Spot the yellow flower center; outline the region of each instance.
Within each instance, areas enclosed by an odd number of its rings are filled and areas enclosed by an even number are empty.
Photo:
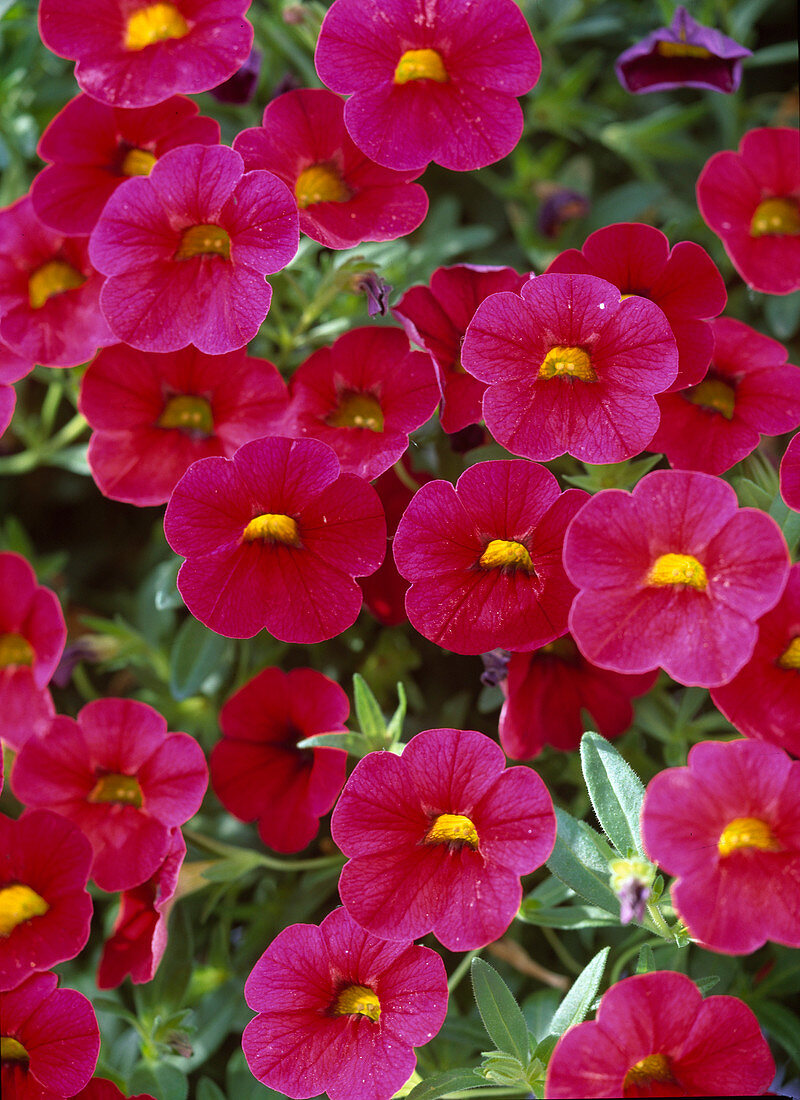
[[[37,268],[30,276],[28,282],[28,289],[30,306],[34,309],[40,308],[52,297],[66,291],[80,288],[86,281],[86,277],[66,261],[52,260]]]
[[[675,1080],[672,1073],[669,1059],[664,1054],[656,1053],[647,1056],[636,1063],[628,1070],[623,1083],[624,1094],[628,1095],[627,1090],[634,1087],[638,1093],[649,1085],[655,1083],[667,1083]]]
[[[766,851],[779,851],[781,846],[767,823],[759,818],[736,818],[727,825],[720,836],[718,843],[718,849],[721,856],[725,857],[736,851],[744,849],[754,849]]]
[[[17,926],[39,916],[46,914],[51,906],[29,886],[19,883],[7,885],[0,888],[0,938],[8,937]]]
[[[0,1039],[0,1061],[29,1061],[29,1056],[27,1050],[22,1044],[12,1037],[2,1036]]]
[[[189,228],[183,231],[179,246],[174,255],[173,259],[181,261],[200,255],[219,256],[226,260],[230,260],[230,248],[231,244],[229,235],[222,227],[211,224],[201,224]]]
[[[512,571],[518,569],[530,574],[534,573],[534,567],[528,550],[522,543],[512,540],[495,539],[488,543],[479,561],[480,566],[485,569],[501,568]]]
[[[121,173],[127,176],[147,176],[155,164],[157,159],[152,153],[146,150],[138,148],[132,148],[126,153],[121,165]]]
[[[113,803],[141,808],[143,804],[143,793],[137,777],[115,773],[109,773],[99,778],[94,787],[87,797],[90,803]]]
[[[189,435],[207,437],[213,433],[214,425],[211,407],[207,399],[201,396],[182,394],[169,397],[157,422],[158,427],[181,430]]]
[[[555,346],[547,354],[539,369],[538,379],[551,379],[555,377],[564,377],[589,382],[597,381],[597,376],[591,364],[590,356],[580,347]]]
[[[260,540],[265,542],[298,547],[300,543],[298,525],[293,517],[283,514],[263,514],[253,518],[246,526],[243,535],[244,541],[251,542]]]
[[[682,396],[691,403],[712,411],[720,413],[725,419],[729,420],[733,418],[735,406],[735,388],[720,379],[709,378],[683,392]]]
[[[797,200],[782,197],[766,199],[758,205],[751,220],[750,231],[750,237],[759,237],[768,235],[787,236],[800,236],[800,209]]]
[[[698,559],[691,555],[668,553],[659,557],[653,565],[647,577],[647,585],[653,587],[682,586],[690,587],[699,590],[704,590],[707,586],[707,576],[703,565]]]
[[[380,1001],[374,991],[368,987],[360,985],[352,985],[344,988],[337,998],[333,1006],[333,1015],[363,1015],[374,1021],[378,1021],[381,1013]]]
[[[463,815],[453,814],[441,814],[435,818],[423,841],[428,844],[455,844],[459,846],[467,845],[476,850],[480,844],[476,828],[470,818]]]
[[[800,636],[795,636],[778,659],[778,666],[785,669],[791,669],[800,670]]]
[[[29,642],[22,636],[16,633],[8,633],[0,635],[0,669],[13,665],[22,665],[31,666],[35,658],[35,652]]]
[[[161,41],[184,38],[189,32],[189,26],[179,10],[172,3],[155,3],[139,9],[130,15],[127,22],[124,45],[127,50],[138,51]]]
[[[394,84],[405,84],[412,81],[425,80],[431,80],[438,83],[448,82],[449,78],[443,63],[441,55],[433,49],[427,49],[409,50],[403,53],[397,65],[393,79]]]
[[[333,164],[319,163],[311,166],[300,173],[295,184],[295,196],[300,209],[305,209],[312,205],[323,202],[334,202],[339,203],[348,201],[352,194]]]
[[[384,428],[384,419],[381,407],[377,399],[372,394],[351,392],[343,395],[337,409],[326,418],[327,425],[338,427],[362,428],[374,432],[382,432]]]
[[[659,41],[656,46],[656,52],[659,56],[667,58],[709,58],[713,56],[709,50],[701,46],[685,42]]]

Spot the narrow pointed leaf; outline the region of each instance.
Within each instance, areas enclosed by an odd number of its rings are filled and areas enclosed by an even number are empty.
[[[513,995],[495,969],[478,957],[471,963],[471,975],[477,1006],[487,1032],[499,1051],[512,1055],[525,1066],[528,1062],[529,1052],[528,1031],[524,1016]]]
[[[590,1010],[601,982],[610,948],[606,947],[595,956],[579,975],[554,1015],[550,1025],[552,1034],[561,1035],[569,1028],[582,1022]]]
[[[583,735],[580,748],[582,769],[592,803],[599,821],[608,836],[623,857],[631,850],[643,855],[639,820],[645,789],[638,777],[614,747],[597,733],[588,732]]]

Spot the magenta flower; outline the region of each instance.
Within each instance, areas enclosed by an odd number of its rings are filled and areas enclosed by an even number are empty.
[[[531,768],[507,768],[500,746],[476,731],[437,729],[418,733],[404,748],[401,757],[389,752],[372,753],[359,762],[346,784],[332,816],[332,838],[349,859],[341,873],[338,891],[347,910],[360,926],[385,939],[410,940],[432,932],[448,950],[463,951],[484,946],[502,936],[517,913],[522,897],[520,876],[530,873],[547,860],[555,843],[556,823],[551,798],[541,778]]]
[[[326,246],[337,249],[349,248],[366,241],[385,241],[408,235],[422,223],[429,207],[426,192],[412,181],[421,174],[422,168],[399,172],[376,164],[357,148],[345,129],[343,99],[323,89],[304,89],[286,92],[266,106],[261,127],[248,129],[236,136],[233,146],[242,155],[246,170],[265,169],[277,175],[293,192],[298,203],[301,232]]]
[[[800,288],[800,147],[796,129],[775,127],[750,130],[742,139],[738,152],[724,151],[711,156],[697,180],[697,200],[700,211],[708,226],[719,236],[732,263],[744,281],[755,290],[769,294],[788,294]]]
[[[669,874],[677,876],[671,888],[673,903],[694,938],[713,951],[729,954],[751,954],[768,940],[800,948],[800,806],[797,795],[800,778],[800,761],[794,761],[778,746],[744,739],[736,742],[703,742],[690,749],[687,767],[669,768],[655,776],[648,785],[641,814],[643,843],[647,856]]]
[[[422,169],[431,161],[458,172],[479,168],[503,158],[515,147],[522,133],[523,117],[517,98],[532,89],[541,71],[540,55],[524,17],[513,0],[474,0],[469,4],[431,4],[418,0],[392,0],[388,3],[371,0],[336,0],[323,21],[316,49],[316,67],[321,80],[334,91],[351,96],[345,106],[345,124],[354,143],[375,162],[397,170]]]
[[[787,506],[796,511],[800,511],[800,435],[795,435],[790,442],[784,454],[780,468],[780,492]]]
[[[266,668],[241,688],[221,708],[219,720],[224,738],[215,745],[210,761],[213,790],[227,810],[242,821],[258,820],[259,835],[266,845],[280,852],[296,852],[306,847],[318,833],[320,818],[332,808],[344,782],[346,770],[346,752],[335,748],[297,749],[298,742],[317,734],[344,731],[350,703],[339,685],[311,668],[294,669],[286,674],[277,668]]]
[[[195,460],[214,455],[230,456],[244,443],[282,430],[289,394],[275,366],[267,361],[247,356],[243,349],[218,356],[206,356],[191,346],[171,354],[146,353],[120,344],[97,355],[82,379],[79,406],[94,431],[89,445],[88,460],[95,481],[104,495],[141,506],[166,503],[178,481]]]
[[[98,348],[117,342],[100,310],[99,295],[104,279],[90,264],[85,238],[67,238],[43,225],[36,216],[29,195],[0,211],[0,238],[3,242],[3,251],[0,255],[0,339],[17,357],[43,365],[63,367],[74,366],[89,360]]]
[[[268,438],[243,445],[230,460],[210,457],[193,464],[177,485],[165,514],[165,533],[171,548],[188,559],[181,568],[177,584],[189,610],[205,625],[228,637],[251,637],[264,628],[282,641],[312,643],[332,638],[354,623],[361,605],[361,590],[353,577],[374,573],[385,554],[386,525],[376,491],[359,477],[340,473],[340,465],[332,450],[320,441]]]
[[[127,890],[148,880],[167,856],[172,841],[171,830],[196,814],[207,786],[207,768],[201,747],[186,733],[168,733],[166,720],[148,705],[131,700],[108,698],[87,703],[76,720],[58,715],[46,737],[30,737],[17,756],[11,778],[13,793],[30,808],[49,808],[78,825],[90,841],[94,852],[91,876],[102,890]]]
[[[117,338],[143,351],[173,352],[193,342],[205,354],[223,354],[244,346],[255,336],[268,311],[272,292],[264,277],[281,269],[293,258],[299,244],[296,203],[284,184],[268,172],[244,172],[242,158],[228,147],[191,144],[169,151],[156,162],[148,176],[127,179],[112,194],[91,236],[89,253],[99,270],[109,276],[102,293],[102,307]]]
[[[467,328],[479,304],[489,295],[502,290],[518,291],[526,277],[507,267],[496,268],[461,264],[437,269],[431,277],[429,286],[414,286],[407,291],[392,312],[403,326],[410,340],[422,347],[432,356],[437,369],[442,397],[441,424],[444,432],[453,433],[482,419],[482,399],[486,386],[466,372],[461,363],[461,348]]]
[[[598,230],[588,236],[582,250],[570,249],[557,256],[547,269],[547,273],[572,273],[596,276],[614,284],[624,297],[634,295],[652,300],[666,316],[677,344],[679,359],[678,374],[668,393],[700,382],[710,361],[714,340],[707,321],[724,310],[727,298],[724,280],[708,253],[695,242],[678,242],[670,251],[669,241],[663,233],[651,226],[637,223],[618,223]]]
[[[425,1045],[441,1028],[447,1011],[447,976],[440,956],[428,948],[380,940],[359,928],[343,908],[336,908],[318,927],[301,923],[284,929],[258,960],[245,985],[246,1003],[259,1014],[245,1027],[242,1044],[250,1070],[261,1083],[294,1099],[326,1092],[331,1100],[389,1100],[413,1073],[416,1061],[413,1047]]]
[[[615,64],[616,76],[626,90],[635,94],[667,90],[679,87],[705,88],[729,94],[735,92],[741,81],[742,59],[751,55],[751,51],[713,28],[697,23],[682,5],[675,10],[671,25],[653,32],[620,55]]]
[[[32,360],[17,355],[0,340],[0,435],[1,437],[11,422],[16,404],[16,394],[12,384],[27,376],[33,369],[35,364]]]
[[[210,89],[232,76],[248,57],[253,41],[253,27],[243,18],[251,0],[177,0],[153,3],[148,0],[73,0],[66,6],[58,0],[40,0],[39,29],[43,43],[57,55],[76,61],[75,77],[82,90],[98,101],[122,108],[146,107],[164,101],[177,92],[196,93]]]
[[[672,970],[629,976],[611,987],[603,996],[595,1019],[570,1028],[558,1041],[548,1067],[545,1096],[554,1100],[584,1098],[657,1096],[765,1095],[775,1074],[774,1062],[755,1015],[743,1002],[732,996],[704,996],[687,976]]]
[[[462,349],[462,364],[471,374],[490,385],[483,399],[484,420],[495,439],[512,452],[542,462],[567,452],[588,463],[611,463],[631,457],[647,447],[658,425],[660,411],[653,395],[667,389],[676,377],[678,357],[669,323],[657,305],[636,296],[621,303],[618,288],[594,276],[546,274],[526,282],[518,294],[501,292],[490,296],[479,306],[468,329]]]
[[[84,235],[91,233],[109,197],[124,180],[133,176],[146,176],[160,156],[172,148],[192,143],[211,145],[219,143],[219,124],[213,119],[198,115],[198,107],[186,97],[176,96],[152,107],[130,110],[110,107],[80,93],[59,112],[44,131],[37,150],[40,159],[51,163],[35,179],[31,188],[31,198],[35,213],[45,225],[65,234]]]
[[[565,572],[580,589],[570,612],[570,629],[582,653],[595,664],[623,673],[640,673],[662,666],[679,683],[712,687],[728,682],[751,657],[758,633],[756,620],[776,605],[785,586],[789,567],[787,547],[775,520],[755,508],[738,509],[734,489],[718,478],[695,472],[655,471],[642,478],[631,494],[618,490],[603,490],[590,499],[568,529],[564,547]]]
[[[425,353],[411,350],[406,336],[399,329],[364,327],[347,331],[329,347],[320,348],[298,368],[291,380],[291,399],[288,418],[289,434],[318,439],[332,447],[340,461],[343,471],[371,480],[388,470],[407,451],[410,433],[431,417],[440,399],[432,359]]]
[[[575,591],[562,566],[562,548],[566,527],[588,498],[584,491],[572,489],[562,493],[553,474],[536,464],[512,460],[480,463],[465,470],[454,487],[446,481],[430,481],[417,492],[399,524],[394,541],[394,556],[400,574],[412,583],[406,597],[406,609],[412,625],[428,639],[454,652],[478,654],[498,647],[513,650],[535,649],[564,634],[567,628],[567,615]]]

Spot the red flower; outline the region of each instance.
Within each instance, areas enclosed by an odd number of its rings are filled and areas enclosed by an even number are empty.
[[[412,1075],[416,1060],[413,1048],[427,1043],[441,1028],[447,1011],[447,979],[442,959],[429,948],[382,941],[358,928],[343,908],[337,908],[317,926],[298,923],[283,930],[259,959],[245,984],[245,1000],[259,1014],[245,1027],[242,1044],[251,1071],[261,1083],[294,1099],[326,1092],[331,1100],[388,1100]]]
[[[333,638],[354,623],[361,605],[361,591],[353,577],[374,573],[385,553],[385,523],[379,499],[370,485],[354,475],[341,474],[339,462],[331,449],[318,441],[269,438],[244,444],[231,459],[207,458],[193,464],[176,487],[165,514],[165,533],[171,548],[188,559],[179,571],[178,586],[189,610],[206,626],[229,637],[251,637],[264,628],[283,641],[311,643]]]
[[[787,546],[775,521],[756,508],[739,509],[731,486],[707,474],[658,470],[643,477],[631,494],[618,490],[603,490],[589,500],[569,528],[563,549],[567,575],[581,589],[572,605],[569,626],[582,653],[593,663],[618,672],[639,673],[661,666],[679,683],[714,687],[729,681],[750,658],[758,634],[756,620],[776,605],[785,585],[789,568]]]
[[[733,996],[703,996],[688,977],[672,970],[631,976],[617,983],[603,995],[596,1019],[572,1027],[559,1039],[549,1063],[545,1096],[552,1099],[657,1096],[765,1095],[775,1073],[774,1062],[753,1012],[742,1002]]]
[[[800,435],[796,435],[790,442],[783,457],[780,468],[780,488],[781,494],[786,504],[795,511],[800,511]]]
[[[553,474],[537,464],[515,460],[480,463],[465,470],[455,487],[444,481],[430,481],[417,492],[400,522],[394,541],[394,553],[399,573],[412,583],[405,600],[410,623],[424,636],[453,652],[478,654],[498,647],[515,650],[535,649],[565,633],[574,588],[565,575],[561,559],[565,528],[587,498],[583,491],[572,489],[562,493]]]
[[[15,795],[29,807],[49,808],[76,823],[90,840],[94,853],[91,875],[101,889],[111,891],[126,890],[150,878],[169,853],[172,829],[186,822],[198,810],[207,785],[207,768],[200,745],[186,733],[168,733],[166,720],[148,705],[130,700],[109,698],[88,703],[80,712],[77,721],[59,715],[46,737],[31,737],[17,756],[11,780]]]
[[[800,369],[786,362],[787,352],[785,347],[739,321],[727,318],[718,318],[710,324],[714,338],[713,358],[706,375],[698,384],[680,392],[661,395],[658,399],[662,421],[648,449],[665,453],[673,468],[696,470],[720,475],[759,446],[761,433],[774,436],[796,428],[800,423]]]
[[[602,278],[618,287],[623,295],[635,295],[652,300],[666,316],[677,344],[679,359],[678,375],[668,391],[682,389],[701,380],[712,354],[713,338],[706,321],[718,315],[725,307],[727,296],[722,276],[706,251],[694,242],[679,242],[670,251],[669,242],[663,233],[651,226],[637,223],[618,223],[595,231],[587,238],[581,251],[570,249],[560,254],[548,267],[547,272],[587,274]]]
[[[751,954],[768,940],[800,948],[800,761],[794,761],[778,746],[747,740],[731,742],[703,742],[690,749],[687,767],[666,769],[648,784],[641,815],[643,844],[648,857],[677,879],[672,885],[672,901],[694,938],[711,950],[728,954]]]
[[[265,169],[275,174],[292,190],[298,203],[301,232],[332,249],[350,248],[366,241],[385,241],[408,235],[422,223],[428,210],[428,198],[423,188],[411,182],[421,174],[422,167],[401,173],[374,163],[356,147],[344,127],[342,98],[324,89],[302,89],[287,92],[266,105],[262,126],[242,131],[232,143],[244,160],[246,170]]]
[[[437,729],[419,733],[405,746],[401,757],[387,752],[370,754],[358,763],[341,794],[332,818],[332,837],[349,860],[342,871],[338,888],[345,907],[358,924],[382,938],[408,941],[431,931],[449,950],[462,951],[487,945],[505,932],[519,908],[521,897],[520,877],[533,871],[547,860],[555,843],[556,825],[550,794],[539,777],[531,768],[515,767],[505,770],[502,749],[479,732]]]
[[[314,669],[294,669],[287,674],[276,668],[266,668],[232,696],[221,709],[219,721],[224,736],[210,755],[212,785],[223,806],[242,821],[258,820],[259,834],[266,845],[280,852],[297,852],[307,846],[318,832],[320,817],[331,809],[346,777],[346,752],[333,748],[299,750],[296,743],[313,735],[344,730],[350,704],[342,688]]]
[[[742,139],[738,152],[724,151],[711,156],[697,180],[697,200],[700,211],[707,224],[720,238],[731,261],[743,280],[755,290],[770,294],[788,294],[800,288],[800,146],[796,129],[787,127],[752,129]]]
[[[244,443],[282,429],[289,394],[276,368],[267,361],[247,356],[243,349],[219,356],[207,356],[191,346],[170,354],[139,352],[123,344],[97,355],[82,379],[79,407],[95,431],[89,443],[88,460],[96,483],[105,496],[142,506],[166,503],[182,475],[195,460],[213,455],[231,455]]]
[[[191,143],[213,145],[219,142],[219,124],[213,119],[198,115],[198,107],[186,97],[176,96],[153,107],[131,110],[110,107],[80,93],[56,115],[44,132],[37,148],[39,157],[50,164],[33,181],[31,197],[35,213],[48,226],[64,234],[83,235],[91,233],[108,198],[126,178],[148,174],[159,157],[172,148]]]
[[[126,1100],[125,1096],[112,1081],[94,1076],[85,1087],[74,1096],[73,1100]],[[129,1098],[131,1100],[155,1100],[150,1094],[138,1094]]]

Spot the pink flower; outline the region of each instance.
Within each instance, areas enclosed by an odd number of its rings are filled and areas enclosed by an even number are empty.
[[[712,687],[729,681],[751,657],[758,633],[756,620],[776,605],[786,583],[789,567],[787,546],[775,521],[755,508],[738,509],[734,490],[719,479],[705,474],[657,470],[641,479],[631,494],[618,490],[603,490],[590,499],[568,529],[564,547],[564,562],[568,577],[580,588],[570,612],[570,629],[582,653],[592,662],[618,672],[639,673],[661,666],[679,683]]]
[[[796,129],[775,127],[750,130],[742,139],[738,152],[724,151],[711,156],[697,180],[697,203],[704,220],[720,238],[731,261],[743,280],[755,290],[769,294],[788,294],[800,288],[800,147]]]
[[[258,820],[259,835],[266,845],[280,852],[296,852],[306,847],[318,833],[321,816],[332,808],[344,782],[346,770],[346,752],[337,748],[297,749],[297,742],[317,734],[344,731],[350,703],[339,685],[311,668],[299,668],[286,673],[277,668],[266,668],[238,691],[222,707],[219,720],[223,735],[210,756],[212,787],[225,808],[242,821]]]
[[[31,737],[17,756],[11,778],[14,794],[29,807],[51,809],[77,824],[90,840],[94,853],[91,875],[100,888],[109,891],[127,890],[148,880],[164,860],[172,842],[171,830],[187,821],[198,810],[207,785],[207,768],[201,747],[186,733],[168,733],[166,720],[148,705],[131,700],[108,698],[87,703],[75,720],[62,716],[55,718],[47,737]]]
[[[428,198],[421,186],[411,182],[421,174],[422,166],[402,173],[376,164],[357,148],[344,127],[342,98],[322,89],[305,89],[286,92],[265,107],[262,126],[240,132],[233,144],[244,160],[246,170],[265,169],[275,174],[292,190],[298,203],[301,232],[332,249],[350,248],[366,241],[385,241],[408,235],[422,223],[428,210]]]
[[[71,0],[67,6],[57,0],[40,0],[39,27],[43,43],[57,55],[77,61],[75,77],[83,91],[103,103],[125,108],[145,107],[162,102],[177,92],[198,93],[214,87],[235,73],[250,54],[254,28],[243,18],[251,0],[173,0],[165,3],[148,0]]]
[[[275,366],[267,361],[247,356],[243,349],[218,356],[207,356],[191,346],[168,355],[137,351],[123,344],[98,354],[82,378],[79,406],[94,430],[87,456],[96,484],[106,496],[142,506],[165,503],[179,480],[194,461],[213,455],[231,456],[243,443],[281,430],[288,403],[288,391]]]
[[[148,175],[158,158],[172,148],[191,143],[213,145],[219,143],[219,124],[213,119],[198,115],[198,107],[184,96],[175,96],[156,106],[132,110],[111,107],[80,93],[59,112],[44,131],[37,150],[39,157],[50,164],[35,179],[31,188],[31,198],[36,215],[47,225],[62,233],[80,235],[91,233],[107,200],[118,186],[128,177]]]
[[[796,511],[800,511],[800,435],[795,435],[790,442],[784,454],[780,468],[780,492],[787,506]]]
[[[332,1100],[389,1100],[412,1074],[416,1061],[413,1047],[425,1045],[441,1028],[447,1011],[447,978],[442,960],[433,950],[404,943],[388,943],[361,930],[343,908],[336,908],[319,925],[297,924],[284,929],[258,960],[245,985],[245,1000],[259,1014],[245,1027],[242,1044],[250,1070],[261,1083],[292,1098],[310,1097],[325,1091]]]
[[[800,806],[797,795],[800,778],[800,761],[794,761],[778,746],[743,739],[735,742],[704,742],[690,749],[687,767],[666,769],[649,782],[642,809],[642,839],[647,856],[677,880],[672,885],[672,901],[693,937],[711,950],[728,954],[751,954],[768,940],[800,948]]]
[[[175,351],[193,342],[205,354],[223,354],[244,346],[255,336],[268,311],[272,292],[264,277],[281,269],[293,258],[298,246],[297,207],[286,186],[268,172],[244,172],[242,158],[228,147],[191,144],[164,153],[147,176],[127,179],[112,193],[92,234],[89,251],[95,265],[109,277],[102,292],[102,307],[117,338],[143,351]]]
[[[17,355],[0,340],[0,436],[2,436],[12,419],[16,403],[16,395],[11,384],[25,377],[32,371],[35,364],[32,360]]]
[[[353,577],[373,573],[385,555],[385,522],[379,499],[370,485],[354,475],[341,474],[339,462],[331,449],[319,441],[268,438],[243,445],[230,460],[210,457],[193,464],[175,488],[165,515],[165,533],[171,548],[188,559],[181,568],[177,584],[189,610],[204,624],[228,637],[251,637],[264,628],[282,641],[312,643],[332,638],[354,623],[361,605],[361,590]]]
[[[462,363],[471,374],[490,385],[483,399],[484,420],[494,438],[513,453],[544,462],[567,452],[588,463],[611,463],[634,456],[648,445],[660,421],[655,394],[667,389],[677,374],[677,354],[670,326],[658,306],[635,296],[621,303],[618,288],[594,276],[546,274],[526,282],[518,294],[503,291],[490,296],[477,309],[463,342]]]
[[[339,893],[348,912],[362,928],[389,940],[410,940],[431,932],[450,950],[463,951],[484,946],[504,934],[521,903],[520,876],[530,873],[547,860],[555,843],[556,825],[551,798],[541,778],[531,768],[515,767],[506,770],[502,750],[486,736],[474,731],[438,729],[418,733],[404,748],[401,757],[389,752],[371,753],[358,763],[341,794],[332,818],[332,838],[349,859],[340,876]]]
[[[412,583],[406,597],[406,609],[412,625],[425,637],[456,653],[482,653],[498,647],[515,650],[535,649],[565,633],[574,589],[564,573],[561,557],[565,528],[588,497],[583,491],[572,489],[562,493],[553,474],[536,464],[514,460],[480,463],[467,469],[454,487],[446,481],[430,481],[417,492],[399,524],[394,541],[394,556],[400,574]]]
[[[432,160],[456,172],[477,169],[505,157],[516,145],[522,133],[523,117],[517,98],[532,89],[541,71],[540,55],[524,17],[513,0],[473,0],[470,4],[447,2],[433,5],[422,0],[368,0],[336,0],[324,18],[317,45],[315,60],[320,79],[334,91],[352,96],[345,105],[345,124],[355,144],[375,162],[399,170],[423,169]]]

